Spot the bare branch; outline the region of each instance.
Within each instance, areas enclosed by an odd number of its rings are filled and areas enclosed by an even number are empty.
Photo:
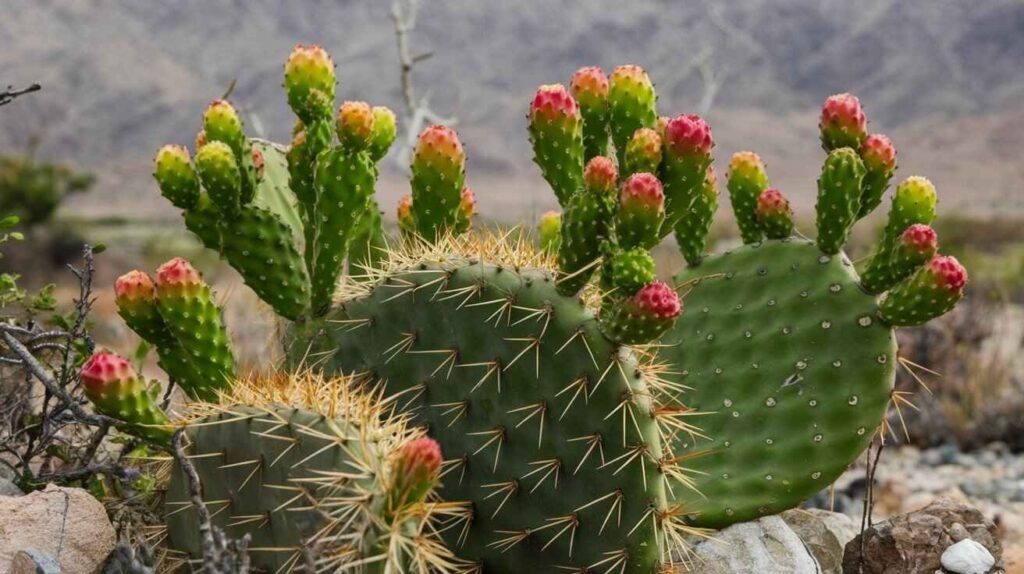
[[[24,95],[41,90],[41,85],[37,83],[34,83],[23,89],[15,89],[9,85],[6,90],[0,93],[0,106],[8,104],[18,97]]]

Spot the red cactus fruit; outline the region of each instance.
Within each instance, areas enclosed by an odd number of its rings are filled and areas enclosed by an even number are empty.
[[[460,209],[464,217],[470,218],[476,213],[476,200],[475,195],[471,188],[467,185],[462,188],[460,195]]]
[[[133,270],[119,277],[115,283],[115,295],[118,302],[151,301],[156,298],[155,291],[155,287],[149,275],[140,270]]]
[[[780,214],[788,214],[790,209],[789,202],[777,188],[769,188],[760,194],[757,201],[757,212],[759,217],[767,217]]]
[[[422,501],[437,483],[443,458],[440,446],[433,438],[421,437],[408,442],[398,450],[393,463],[391,477],[391,485],[388,491],[388,503],[387,514],[393,516],[404,507]]]
[[[677,157],[690,157],[694,156],[703,157],[708,157],[714,144],[710,126],[698,115],[679,115],[667,122],[664,132],[664,142],[668,150]]]
[[[340,140],[347,145],[361,149],[367,146],[373,135],[375,117],[372,109],[366,102],[358,101],[345,101],[338,110],[336,125]]]
[[[116,386],[136,377],[135,372],[128,361],[115,353],[101,351],[94,354],[83,366],[80,372],[80,377],[87,395],[91,399],[101,395],[112,386]]]
[[[577,103],[562,84],[553,84],[551,85],[543,85],[538,88],[530,105],[530,122],[534,123],[538,121],[553,122],[566,118],[579,118],[579,109]]]
[[[253,165],[256,170],[258,177],[262,178],[265,168],[265,163],[263,155],[258,149],[252,148],[252,155]]]
[[[465,154],[461,143],[455,131],[448,127],[441,125],[432,125],[421,131],[413,156],[413,162],[416,163],[421,161],[430,163],[437,159],[462,167],[465,161]]]
[[[661,183],[655,175],[648,173],[638,173],[632,175],[624,182],[620,195],[620,200],[623,207],[630,205],[641,205],[661,209],[664,205],[665,198]]]
[[[858,151],[866,136],[866,118],[858,98],[850,93],[841,93],[828,97],[823,105],[819,124],[822,146],[827,152],[842,147],[850,147]]]
[[[609,158],[602,156],[596,156],[589,161],[586,166],[584,172],[584,184],[587,189],[594,193],[603,195],[613,193],[617,187],[618,183],[618,171],[614,164]]]
[[[609,82],[607,77],[600,67],[583,67],[576,71],[571,78],[570,89],[573,96],[583,106],[599,105],[606,100],[608,92]]]
[[[662,281],[655,281],[640,289],[632,298],[636,311],[645,316],[660,319],[675,319],[682,311],[683,304],[675,290]]]
[[[952,294],[957,294],[961,293],[968,280],[968,275],[966,270],[954,256],[936,256],[928,264],[928,268],[930,272],[934,277],[936,286]]]
[[[918,253],[934,254],[937,250],[938,246],[938,240],[937,235],[933,228],[925,224],[917,223],[908,227],[901,235],[901,242],[903,246]]]
[[[192,266],[189,262],[182,258],[178,257],[170,260],[166,262],[157,269],[157,277],[156,284],[158,288],[165,286],[176,285],[188,285],[197,284],[202,282],[200,275]]]
[[[886,135],[878,134],[870,134],[865,139],[862,145],[861,151],[861,155],[866,167],[869,171],[875,171],[887,174],[891,174],[895,170],[896,164],[896,150],[890,139]]]

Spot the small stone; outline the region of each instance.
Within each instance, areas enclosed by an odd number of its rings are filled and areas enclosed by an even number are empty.
[[[941,556],[941,564],[943,568],[952,573],[959,574],[987,574],[994,565],[995,560],[991,553],[981,544],[968,538],[960,541],[948,547]]]

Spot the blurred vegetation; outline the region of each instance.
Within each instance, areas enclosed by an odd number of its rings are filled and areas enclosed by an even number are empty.
[[[29,146],[25,153],[18,155],[0,155],[0,213],[17,216],[24,225],[30,227],[48,222],[60,204],[68,195],[87,191],[96,181],[92,174],[77,171],[65,164],[38,160],[36,156],[39,140],[34,140]]]

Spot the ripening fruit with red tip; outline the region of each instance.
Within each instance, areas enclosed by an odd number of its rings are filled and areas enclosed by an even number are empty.
[[[938,241],[937,234],[931,226],[924,224],[917,223],[908,227],[901,235],[901,244],[907,249],[917,253],[927,253],[931,257],[938,250]]]
[[[614,163],[608,158],[604,156],[596,156],[589,161],[585,167],[583,176],[584,184],[587,190],[595,194],[604,195],[614,193],[618,185],[618,171]]]
[[[530,118],[531,124],[538,121],[549,122],[560,122],[566,120],[579,120],[579,109],[576,101],[562,84],[551,84],[539,86],[530,105]]]
[[[373,135],[375,118],[372,108],[366,102],[358,101],[346,101],[340,107],[337,114],[336,127],[339,139],[343,144],[357,150],[365,149],[369,144]]]
[[[624,183],[620,195],[620,202],[622,206],[640,205],[653,209],[663,209],[665,199],[661,182],[651,173],[644,172],[631,175]]]
[[[107,351],[100,351],[93,354],[80,370],[79,375],[86,396],[92,403],[96,411],[104,415],[121,421],[129,432],[159,444],[168,445],[171,435],[170,421],[167,416],[156,403],[156,389],[151,390],[142,379],[138,377],[131,365],[125,358]]]
[[[613,304],[605,304],[601,310],[601,327],[605,334],[613,340],[627,344],[641,344],[653,341],[673,325],[683,309],[682,301],[672,287],[661,281],[655,281],[644,286],[630,297]]]
[[[884,295],[879,305],[879,315],[893,326],[910,326],[919,325],[948,312],[962,299],[968,279],[967,271],[955,257],[937,255],[922,266],[910,277],[906,278]]]
[[[866,126],[866,116],[857,97],[849,93],[834,94],[827,98],[822,107],[819,124],[822,147],[828,152],[843,147],[848,147],[859,151],[867,135]]]
[[[793,231],[792,211],[789,202],[777,188],[768,188],[758,196],[756,210],[757,218],[766,234],[770,239],[782,239],[788,237]]]
[[[80,372],[80,377],[87,395],[91,398],[97,396],[106,390],[112,385],[119,385],[124,381],[135,377],[134,370],[126,359],[112,352],[101,351],[94,354],[83,366]]]
[[[968,275],[966,270],[954,256],[936,256],[928,264],[928,269],[935,279],[935,285],[941,289],[953,294],[958,294],[962,292],[968,280]]]
[[[408,442],[399,449],[395,456],[390,475],[391,483],[388,489],[387,519],[405,508],[422,501],[438,482],[443,458],[440,446],[436,440],[428,437],[421,437]]]
[[[176,257],[162,264],[157,270],[157,279],[156,286],[161,287],[167,285],[186,285],[200,283],[202,282],[200,275],[188,261],[180,257]]]
[[[297,44],[287,60],[284,68],[285,86],[289,105],[300,119],[307,124],[320,119],[329,118],[335,95],[335,79],[334,64],[328,53],[318,45],[309,45]]]
[[[663,281],[655,281],[640,289],[633,298],[637,310],[647,316],[662,319],[673,319],[679,316],[682,311],[682,302],[675,290]]]
[[[119,277],[115,283],[115,297],[118,302],[124,301],[128,302],[143,301],[151,301],[155,299],[155,287],[153,282],[148,274],[140,270],[133,270]]]
[[[581,68],[574,73],[570,82],[570,90],[576,101],[583,107],[598,106],[605,105],[608,93],[609,85],[608,78],[600,67],[593,66]]]
[[[688,115],[682,114],[667,121],[664,131],[664,145],[667,152],[678,158],[691,157],[697,157],[704,158],[709,157],[714,144],[710,126],[698,115]]]
[[[892,142],[888,136],[881,134],[870,134],[865,139],[862,145],[860,153],[867,169],[871,171],[877,171],[890,174],[896,169],[896,150]]]
[[[464,217],[470,218],[476,213],[476,200],[475,195],[471,188],[468,186],[464,186],[460,194],[460,209]]]

